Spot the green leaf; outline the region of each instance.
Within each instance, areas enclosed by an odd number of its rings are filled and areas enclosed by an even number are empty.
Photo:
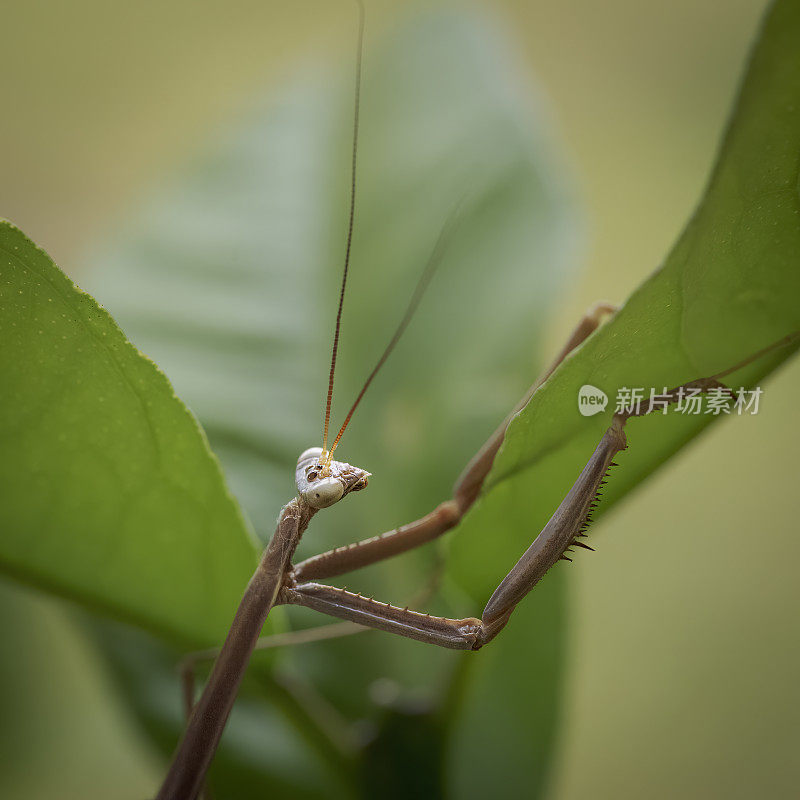
[[[517,74],[506,37],[481,13],[450,11],[418,15],[366,52],[355,238],[332,420],[337,427],[399,320],[442,226],[461,201],[462,214],[441,266],[413,324],[365,399],[337,452],[374,473],[369,489],[315,519],[302,544],[301,556],[380,532],[419,517],[448,496],[461,468],[526,389],[538,368],[540,333],[559,286],[567,279],[580,231],[551,157],[544,122]],[[346,230],[353,77],[349,63],[345,73],[299,80],[256,107],[226,135],[215,152],[188,168],[186,176],[128,224],[132,233],[121,246],[118,239],[97,253],[93,289],[138,344],[158,361],[203,424],[237,494],[263,538],[271,535],[277,509],[293,495],[294,460],[304,448],[320,443],[329,354]],[[384,719],[367,691],[377,679],[396,681],[402,696],[437,702],[461,656],[388,635],[370,634],[281,654],[285,668],[302,677],[349,718]],[[437,547],[341,579],[347,585],[392,602],[407,603],[431,578]],[[551,682],[560,653],[561,597],[553,595],[537,644],[545,655],[543,716],[515,731],[523,745],[538,749],[552,736],[559,693]],[[450,611],[464,598],[436,598],[429,610]],[[324,618],[298,613],[295,624],[321,624]],[[395,773],[414,767],[396,759]],[[459,605],[461,613],[475,613],[477,606]]]
[[[712,177],[701,204],[662,267],[635,292],[619,313],[559,368],[513,422],[489,479],[490,489],[462,523],[448,559],[450,577],[479,604],[483,602],[536,535],[571,486],[610,421],[616,393],[623,386],[661,389],[722,372],[800,327],[800,197],[797,192],[800,167],[800,9],[796,2],[779,2],[771,9],[755,50]],[[569,570],[562,564],[518,607],[505,631],[490,645],[498,667],[484,672],[465,709],[464,752],[491,762],[497,770],[516,775],[531,762],[528,747],[517,742],[515,732],[530,713],[530,701],[540,702],[547,685],[523,685],[524,675],[510,665],[537,641],[543,620],[539,607]],[[602,513],[717,417],[673,413],[631,420],[627,427],[629,450],[619,456],[598,512]],[[732,387],[752,387],[797,349],[786,346],[726,379]],[[599,387],[610,397],[610,409],[591,419],[578,414],[577,391],[584,383]],[[492,790],[492,777],[457,771],[457,788],[479,793]],[[673,515],[676,525],[691,521],[691,509],[673,509],[667,504],[653,513]],[[519,700],[515,703],[494,703],[498,683]],[[494,731],[488,753],[472,726]],[[708,453],[709,469],[728,469]],[[746,418],[733,418],[727,424],[746,425]]]
[[[60,272],[49,257],[10,223],[0,221],[0,371],[5,385],[0,400],[0,530],[0,561],[3,569],[29,582],[186,642],[216,642],[226,629],[243,584],[252,572],[256,553],[252,539],[197,422],[177,398],[164,375],[127,341],[110,316]]]

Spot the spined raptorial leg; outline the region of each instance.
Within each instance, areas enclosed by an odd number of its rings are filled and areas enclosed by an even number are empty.
[[[533,384],[513,410],[489,438],[463,471],[454,488],[453,498],[441,504],[426,516],[392,531],[338,548],[312,557],[294,566],[293,577],[296,582],[327,578],[343,574],[407,551],[433,540],[455,527],[478,496],[502,442],[511,419],[527,404],[535,392],[566,357],[595,331],[605,317],[616,311],[616,307],[606,302],[600,302],[588,309],[555,359]]]
[[[481,618],[450,619],[428,615],[378,602],[338,588],[316,583],[294,583],[283,588],[277,602],[302,605],[336,617],[447,648],[476,650],[493,639],[506,624],[516,606],[534,587],[549,569],[573,546],[589,547],[580,541],[596,504],[599,491],[616,454],[627,447],[624,426],[631,416],[641,416],[649,412],[645,409],[636,409],[628,413],[616,414],[591,457],[566,496],[541,532],[498,586],[483,611]],[[733,370],[728,370],[713,377],[690,382],[667,392],[663,399],[675,403],[689,389],[703,391],[724,389],[734,398],[736,394],[717,379]]]
[[[278,602],[305,606],[330,615],[432,644],[453,649],[478,649],[488,642],[503,628],[517,604],[564,554],[568,547],[578,542],[595,501],[598,490],[617,452],[625,448],[624,417],[616,416],[573,486],[543,530],[498,587],[485,608],[481,618],[451,619],[424,614],[383,603],[338,588],[316,583],[304,583],[285,586],[279,595]]]

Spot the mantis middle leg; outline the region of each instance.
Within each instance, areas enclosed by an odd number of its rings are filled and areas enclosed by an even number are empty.
[[[554,360],[531,386],[519,402],[470,461],[456,483],[452,499],[445,501],[427,515],[413,522],[383,534],[346,545],[306,559],[293,567],[294,581],[328,578],[347,573],[404,552],[436,539],[457,525],[463,515],[477,499],[502,443],[510,421],[529,401],[538,388],[542,385],[564,359],[596,330],[604,318],[616,311],[616,307],[606,302],[598,302],[585,313]]]

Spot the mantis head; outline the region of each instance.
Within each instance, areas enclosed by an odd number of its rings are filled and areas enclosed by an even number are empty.
[[[298,460],[296,470],[296,483],[298,494],[303,501],[313,508],[320,509],[332,506],[350,492],[366,488],[371,474],[359,468],[343,462],[324,459],[322,447],[313,447],[303,451]]]

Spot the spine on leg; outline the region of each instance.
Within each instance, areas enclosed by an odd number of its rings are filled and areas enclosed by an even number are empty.
[[[541,532],[500,584],[485,607],[482,618],[486,629],[484,643],[498,632],[515,606],[536,584],[557,561],[563,557],[567,548],[576,543],[576,537],[581,535],[595,502],[598,491],[615,455],[627,446],[623,429],[625,420],[616,416],[573,486]]]

